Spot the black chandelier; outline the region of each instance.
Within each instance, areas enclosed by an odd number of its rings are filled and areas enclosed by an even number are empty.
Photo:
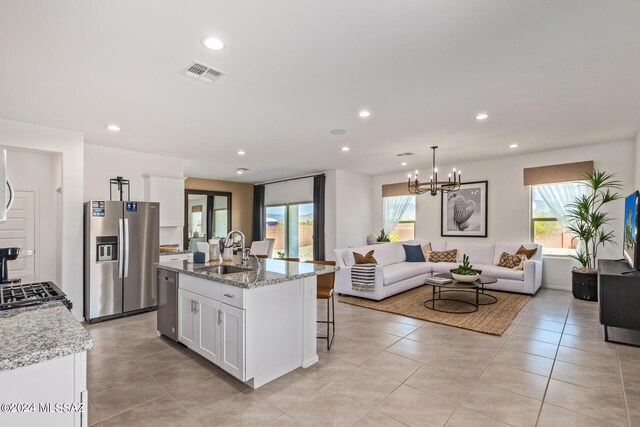
[[[436,166],[436,150],[439,146],[432,146],[433,167],[433,171],[429,181],[424,183],[419,181],[419,173],[416,169],[413,179],[411,174],[408,175],[408,189],[409,193],[419,195],[426,193],[430,193],[432,196],[436,196],[438,192],[445,193],[458,190],[461,184],[461,171],[457,171],[454,167],[452,173],[448,174],[448,181],[438,181],[438,170]]]

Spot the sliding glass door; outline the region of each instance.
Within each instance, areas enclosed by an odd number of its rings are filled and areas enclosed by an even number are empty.
[[[313,260],[313,203],[305,202],[266,206],[266,222],[265,226],[266,234],[266,238],[274,238],[275,242],[272,256],[275,258],[281,257],[294,258],[300,258],[300,260]]]

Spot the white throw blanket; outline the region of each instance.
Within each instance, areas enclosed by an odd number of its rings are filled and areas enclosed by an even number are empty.
[[[373,292],[375,287],[375,274],[376,264],[356,264],[351,267],[351,273],[352,289],[356,291]]]

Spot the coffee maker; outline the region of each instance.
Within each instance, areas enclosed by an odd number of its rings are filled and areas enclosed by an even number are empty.
[[[8,274],[8,267],[7,262],[12,261],[18,258],[21,249],[13,247],[11,248],[0,248],[0,284],[15,283],[20,282],[20,279],[9,279]]]

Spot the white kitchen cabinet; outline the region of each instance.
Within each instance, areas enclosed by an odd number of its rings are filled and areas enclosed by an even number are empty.
[[[178,297],[179,300],[178,305],[178,337],[179,341],[192,350],[197,351],[196,336],[196,318],[194,312],[194,306],[197,295],[179,288]]]
[[[145,201],[160,202],[160,227],[180,227],[184,226],[184,177],[172,177],[158,176],[145,174],[143,176],[145,180]]]
[[[196,304],[197,340],[197,352],[215,364],[220,365],[221,333],[221,320],[220,302],[201,296],[197,296]]]
[[[244,374],[245,348],[245,310],[240,309],[227,304],[220,303],[221,329],[221,333],[220,364],[221,368],[237,378],[242,378]]]

